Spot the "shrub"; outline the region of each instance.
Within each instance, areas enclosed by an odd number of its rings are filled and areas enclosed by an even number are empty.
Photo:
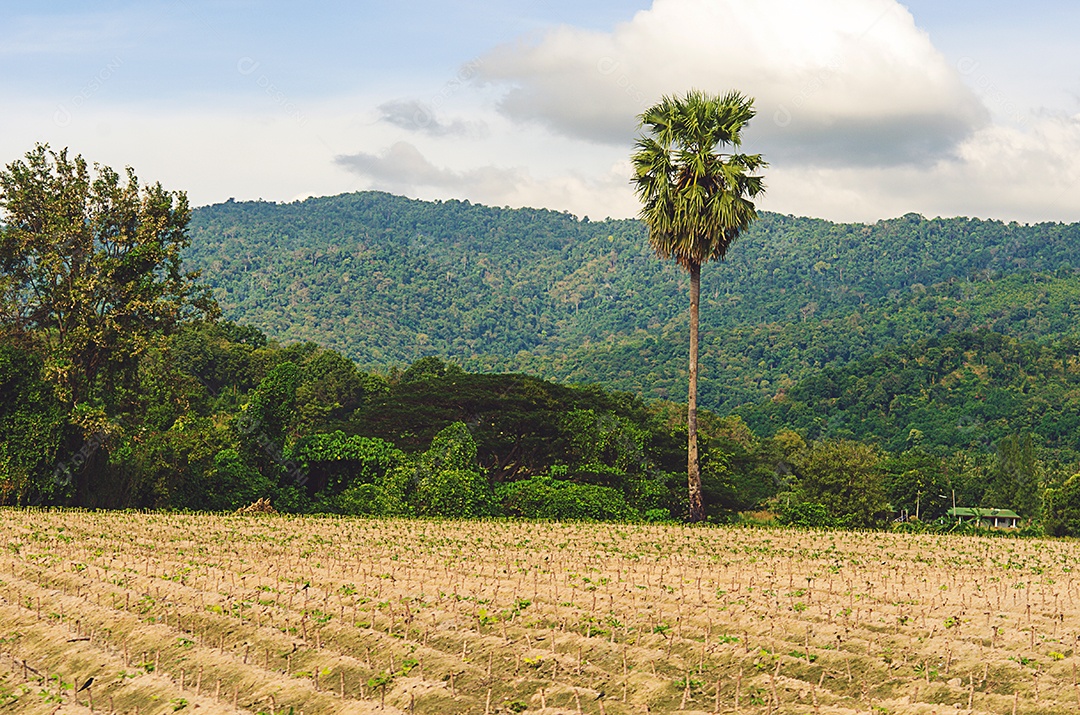
[[[213,464],[204,477],[204,491],[196,507],[216,511],[230,511],[247,505],[260,498],[270,496],[274,486],[272,481],[247,463],[237,450],[229,448],[218,451],[213,460]]]
[[[377,483],[386,473],[404,459],[403,453],[391,444],[381,439],[356,436],[347,436],[341,430],[330,433],[317,433],[301,438],[289,453],[289,459],[306,473],[305,485],[310,496],[327,498],[339,494],[353,485]]]
[[[835,522],[824,505],[818,503],[797,501],[793,500],[782,506],[778,515],[778,521],[783,525],[807,528],[828,528],[834,526]]]
[[[416,477],[414,497],[416,512],[421,515],[449,517],[453,518],[486,516],[492,513],[493,499],[487,478],[479,472],[477,461],[477,446],[465,424],[456,421],[442,430],[433,439],[430,448],[419,458],[415,473]]]
[[[475,471],[456,469],[442,469],[424,475],[417,485],[416,494],[417,510],[421,515],[460,518],[487,516],[492,513],[492,499],[486,477]]]
[[[507,515],[528,518],[563,520],[616,521],[636,520],[640,515],[627,504],[625,497],[619,490],[609,487],[558,480],[545,475],[502,485],[496,493]]]

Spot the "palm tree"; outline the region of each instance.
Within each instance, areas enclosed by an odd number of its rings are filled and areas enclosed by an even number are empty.
[[[752,173],[768,164],[757,154],[739,154],[740,132],[755,115],[753,100],[735,91],[719,97],[692,90],[682,97],[667,96],[639,116],[639,127],[648,131],[637,140],[632,158],[635,172],[632,182],[643,207],[639,215],[648,227],[650,244],[660,259],[673,259],[690,274],[690,333],[688,422],[688,476],[690,521],[703,521],[704,512],[697,440],[697,395],[700,265],[711,260],[723,260],[734,241],[758,215],[751,199],[764,192],[763,178]],[[729,153],[719,151],[730,146]]]

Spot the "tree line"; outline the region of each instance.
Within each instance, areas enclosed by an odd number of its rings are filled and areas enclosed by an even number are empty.
[[[4,504],[230,511],[267,496],[279,510],[303,513],[453,517],[508,517],[609,520],[683,520],[689,515],[685,484],[685,407],[588,386],[568,386],[521,374],[477,374],[429,357],[402,369],[370,374],[339,354],[310,343],[279,345],[258,331],[219,320],[189,321],[148,351],[139,368],[139,388],[127,396],[124,410],[104,404],[99,422],[85,424],[64,409],[38,355],[6,342],[0,352],[0,428],[5,438],[0,486]],[[918,523],[955,528],[944,516],[951,505],[1010,507],[1055,534],[1080,534],[1080,488],[1069,470],[1076,462],[1056,460],[1028,433],[1006,435],[987,447],[944,449],[916,430],[894,451],[846,436],[813,435],[787,428],[756,431],[739,415],[721,417],[704,410],[699,425],[704,506],[710,522],[731,522],[756,509],[774,514],[781,523],[816,527],[885,528],[900,515],[919,516]]]

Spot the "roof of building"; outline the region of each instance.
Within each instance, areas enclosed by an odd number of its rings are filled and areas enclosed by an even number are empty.
[[[1017,519],[1022,518],[1015,511],[1007,509],[989,508],[975,508],[960,507],[948,509],[947,516],[962,517],[989,518],[1013,518]]]

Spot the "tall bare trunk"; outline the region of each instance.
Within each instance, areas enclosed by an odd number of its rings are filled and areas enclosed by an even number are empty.
[[[692,522],[703,521],[705,517],[703,504],[700,468],[697,439],[697,398],[698,352],[700,282],[700,264],[695,263],[690,265],[690,339],[689,364],[688,425],[688,479],[689,517]]]

